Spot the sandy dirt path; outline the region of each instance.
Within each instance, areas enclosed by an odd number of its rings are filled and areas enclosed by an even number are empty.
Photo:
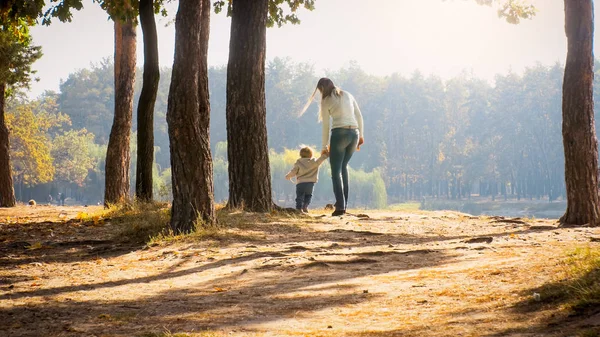
[[[346,216],[337,219],[317,212],[305,217],[233,214],[225,231],[150,247],[124,243],[115,238],[119,225],[111,222],[85,223],[76,220],[80,212],[95,212],[97,208],[43,207],[0,210],[0,336],[377,336],[573,336],[578,328],[567,320],[559,324],[561,313],[557,308],[544,308],[531,312],[520,310],[518,304],[531,298],[536,287],[556,280],[563,266],[561,260],[577,247],[598,247],[599,243],[590,239],[600,237],[600,229],[579,228],[571,229],[558,228],[554,220],[474,217],[454,212],[367,212],[368,217]]]

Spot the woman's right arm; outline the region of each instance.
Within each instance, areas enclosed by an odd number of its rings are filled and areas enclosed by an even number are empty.
[[[357,121],[360,135],[361,139],[362,138],[364,137],[364,133],[363,118],[361,111],[355,99],[353,98],[354,113],[356,121]]]
[[[355,118],[357,120],[359,131],[359,140],[357,146],[357,150],[360,150],[360,146],[364,143],[364,132],[363,117],[359,107],[355,99],[353,97],[353,101]]]

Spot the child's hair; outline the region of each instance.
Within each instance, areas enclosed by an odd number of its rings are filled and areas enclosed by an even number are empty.
[[[312,158],[313,154],[313,152],[311,148],[306,146],[303,146],[300,151],[300,154],[301,158]]]

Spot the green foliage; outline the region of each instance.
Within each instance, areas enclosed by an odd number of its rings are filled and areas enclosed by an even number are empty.
[[[59,111],[59,106],[56,102],[56,94],[48,92],[36,100],[29,101],[14,97],[8,101],[7,122],[10,129],[12,172],[16,182],[28,187],[46,183],[53,181],[64,186],[88,187],[102,191],[97,182],[103,182],[103,160],[106,150],[105,146],[98,145],[93,142],[94,136],[85,129],[72,129],[69,117]]]
[[[68,115],[65,114],[60,111],[59,106],[56,100],[57,98],[57,94],[53,92],[47,91],[39,98],[33,101],[24,104],[28,104],[34,112],[37,118],[40,128],[52,138],[63,132],[71,126],[71,121]]]
[[[159,166],[155,163],[153,171],[153,187],[154,199],[160,201],[172,201],[172,189],[171,174],[171,170],[172,169],[168,168],[159,173]]]
[[[100,144],[108,143],[113,115],[114,103],[114,68],[112,63],[105,58],[100,64],[92,66],[92,69],[82,69],[70,74],[60,85],[60,93],[57,99],[61,111],[69,116],[75,129],[85,128],[96,136],[96,142]]]
[[[478,4],[483,5],[491,6],[496,4],[500,7],[497,9],[499,18],[505,18],[507,22],[513,24],[519,24],[521,19],[531,19],[536,13],[536,9],[534,5],[528,4],[526,0],[475,0]]]
[[[371,172],[366,172],[362,170],[355,170],[349,167],[349,178],[352,198],[351,196],[349,203],[351,207],[364,207],[378,209],[382,209],[387,207],[387,194],[385,186],[379,170],[377,168]]]
[[[222,142],[218,142],[215,146],[215,150],[213,152],[213,159],[218,159],[227,160],[227,142],[223,141]]]
[[[43,13],[42,25],[50,25],[52,21],[52,18],[58,18],[60,22],[72,22],[72,10],[81,10],[83,6],[82,0],[50,0],[49,2],[50,4],[47,10]]]
[[[139,0],[93,0],[93,2],[98,3],[102,9],[108,13],[112,20],[131,21],[137,24],[139,12]],[[154,12],[156,14],[160,14],[165,18],[168,14],[164,4],[172,0],[153,0]],[[70,0],[73,1],[80,1],[78,0]]]
[[[35,72],[32,68],[33,63],[42,56],[41,47],[31,45],[31,38],[25,24],[19,24],[21,28],[16,30],[9,26],[0,26],[0,83],[6,84],[10,87],[19,88],[28,88],[30,83]]]
[[[57,18],[62,22],[70,22],[72,19],[72,10],[81,10],[83,6],[82,0],[5,0],[0,6],[0,18],[2,23],[6,25],[16,25],[24,21],[27,26],[32,26],[38,23],[38,19],[42,19],[42,24],[47,25],[51,24],[53,18]]]
[[[52,149],[51,154],[54,159],[55,175],[55,180],[66,182],[73,183],[79,186],[83,186],[89,171],[94,168],[99,158],[91,156],[91,148],[93,143],[94,135],[90,133],[85,129],[80,130],[70,130],[54,138],[52,145]]]
[[[0,21],[3,26],[16,26],[22,23],[25,25],[33,25],[38,16],[42,13],[43,8],[45,4],[45,0],[5,0],[0,3]]]
[[[50,151],[50,140],[42,126],[43,122],[39,117],[35,115],[30,105],[21,105],[7,113],[7,123],[11,133],[10,153],[11,157],[12,171],[16,182],[29,186],[48,182],[52,180],[54,176],[55,170],[52,164],[52,159]]]
[[[228,164],[226,160],[222,158],[215,158],[213,161],[213,175],[214,193],[214,197],[216,202],[225,202],[228,198],[229,185],[228,176]]]
[[[267,27],[272,27],[276,25],[280,27],[287,23],[296,24],[300,24],[301,22],[296,13],[298,9],[302,7],[310,11],[314,10],[314,6],[315,0],[269,0],[268,5]],[[221,12],[225,6],[225,0],[219,0],[214,2],[214,9],[217,14]],[[231,16],[233,0],[227,0],[227,16]]]

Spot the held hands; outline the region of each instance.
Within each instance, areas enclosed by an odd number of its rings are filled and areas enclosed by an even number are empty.
[[[358,141],[357,147],[357,151],[360,151],[360,147],[364,144],[364,138],[362,137],[360,137]]]
[[[321,155],[324,155],[329,156],[329,145],[326,149],[325,147],[321,152]]]

